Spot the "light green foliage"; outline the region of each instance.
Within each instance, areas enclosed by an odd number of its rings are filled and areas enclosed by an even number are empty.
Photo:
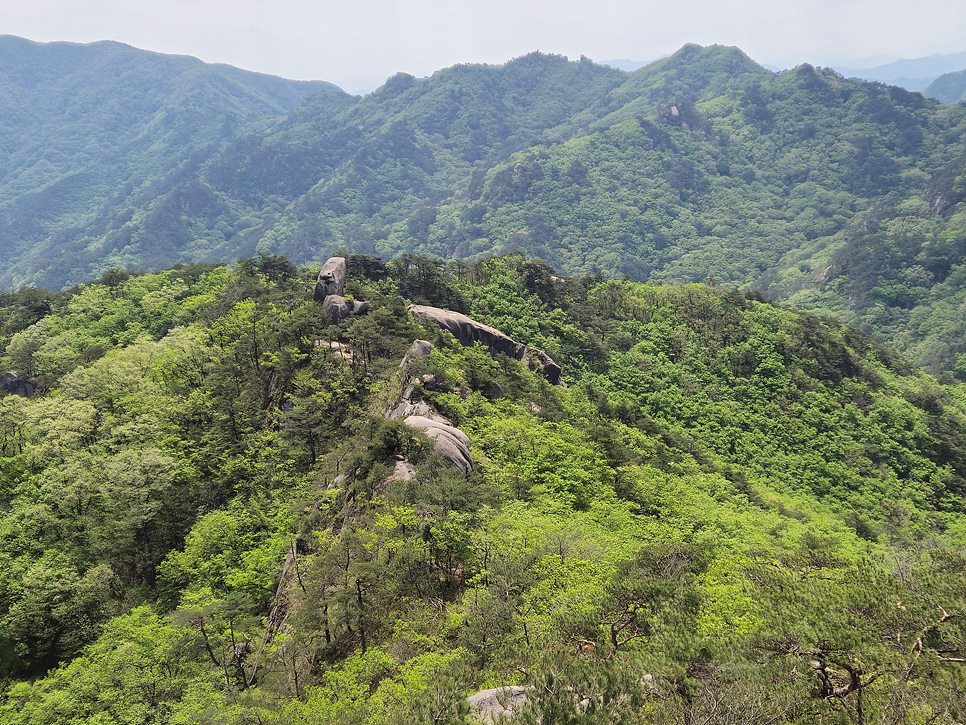
[[[40,360],[27,343],[31,329],[75,352],[69,365],[46,367],[44,394],[30,399],[0,397],[0,666],[7,681],[0,717],[9,723],[456,723],[468,717],[467,694],[506,684],[533,686],[520,722],[956,722],[966,716],[962,577],[966,524],[966,409],[962,387],[942,384],[850,328],[719,287],[558,278],[540,261],[509,255],[450,267],[412,256],[388,264],[352,255],[349,293],[374,305],[371,314],[333,327],[310,300],[313,274],[270,256],[221,267],[134,276],[59,299],[41,320],[22,315],[5,354]],[[551,354],[563,367],[565,386],[552,386],[524,362],[469,346],[406,315],[400,296],[459,309]],[[384,415],[407,384],[470,437],[475,471],[466,477],[435,454],[429,440]],[[416,337],[433,341],[433,351],[402,374],[398,363]],[[412,478],[390,476],[401,458],[416,468]],[[330,341],[347,345],[352,357],[330,349]]]
[[[932,372],[958,375],[957,356],[964,355],[966,110],[897,88],[851,80],[809,64],[773,74],[733,47],[690,45],[633,73],[534,52],[499,66],[459,65],[420,79],[399,73],[374,92],[358,99],[325,84],[300,84],[113,45],[79,48],[42,47],[6,37],[0,52],[14,90],[7,97],[9,150],[0,152],[0,250],[7,260],[0,286],[73,284],[113,267],[150,269],[210,259],[232,259],[249,250],[307,261],[338,248],[387,256],[412,253],[470,260],[493,253],[523,251],[568,272],[639,280],[721,282],[755,289],[804,309],[832,314],[882,336]],[[100,336],[70,342],[43,327],[22,334],[11,348],[20,368],[54,376],[99,354]],[[27,289],[10,313],[18,319],[40,318],[53,301]],[[176,288],[146,289],[135,299],[164,316]],[[952,101],[962,75],[937,80],[937,95]],[[88,289],[79,307],[95,309],[107,292]],[[103,152],[104,137],[125,150],[123,161]],[[85,102],[73,104],[77,88],[85,88]],[[122,110],[115,98],[137,99]]]

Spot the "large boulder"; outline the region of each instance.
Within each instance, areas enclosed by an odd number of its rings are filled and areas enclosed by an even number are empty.
[[[493,724],[510,719],[523,708],[527,701],[528,694],[532,687],[518,686],[504,686],[480,691],[467,698],[471,712],[478,722]]]
[[[560,384],[561,368],[551,357],[541,350],[529,347],[514,340],[498,329],[475,320],[461,313],[430,306],[411,304],[408,309],[417,319],[426,320],[451,333],[461,344],[469,346],[478,342],[487,346],[491,354],[502,353],[518,360],[523,360],[535,367],[554,385]]]
[[[386,478],[385,483],[401,481],[412,481],[416,476],[416,470],[414,466],[405,459],[396,459],[392,473]]]
[[[417,339],[412,344],[408,351],[400,363],[400,369],[404,371],[409,367],[413,360],[427,358],[433,348],[433,344],[425,340]]]
[[[561,371],[560,367],[548,354],[537,348],[527,348],[527,356],[530,361],[534,361],[541,372],[551,384],[556,385],[560,384]]]
[[[37,392],[38,384],[36,379],[28,377],[12,371],[0,373],[0,392],[26,397],[33,397]]]
[[[324,299],[322,306],[323,311],[333,324],[338,324],[348,317],[352,312],[352,308],[345,298],[337,294],[329,294]]]
[[[329,295],[343,295],[347,269],[347,263],[345,257],[331,257],[325,262],[318,276],[314,297],[317,302],[323,301]]]
[[[420,416],[438,422],[451,425],[451,421],[436,411],[430,404],[425,401],[420,400],[414,401],[405,396],[400,402],[387,413],[386,417],[391,420],[402,420],[414,416]]]
[[[477,321],[461,313],[430,306],[412,304],[408,310],[418,319],[426,320],[451,333],[461,344],[469,346],[479,342],[488,347],[491,353],[502,353],[519,360],[525,356],[526,346],[517,342],[496,328]]]
[[[450,461],[456,467],[468,475],[472,470],[473,464],[469,449],[470,441],[464,432],[454,426],[447,421],[434,419],[421,415],[412,415],[404,419],[404,424],[421,432],[433,441],[435,451]]]

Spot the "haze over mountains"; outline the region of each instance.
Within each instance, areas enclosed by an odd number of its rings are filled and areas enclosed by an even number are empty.
[[[922,91],[931,97],[935,97],[927,91],[928,86],[941,75],[966,69],[966,52],[946,54],[939,54],[920,58],[902,59],[871,67],[832,66],[845,77],[853,77],[896,85],[915,91]]]
[[[524,249],[566,271],[662,280],[708,280],[750,286],[805,308],[833,312],[884,334],[936,371],[957,369],[963,359],[963,248],[966,109],[939,104],[898,88],[859,82],[805,65],[782,73],[769,72],[735,48],[690,46],[635,72],[535,53],[499,66],[460,65],[421,80],[400,73],[367,97],[353,97],[330,85],[297,83],[114,44],[40,45],[7,36],[0,41],[5,83],[0,214],[0,284],[63,286],[89,279],[107,267],[158,268],[180,261],[233,259],[263,251],[305,262],[340,248],[391,256],[408,250],[448,258]]]

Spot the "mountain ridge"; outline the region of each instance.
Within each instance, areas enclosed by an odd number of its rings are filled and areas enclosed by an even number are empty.
[[[660,280],[716,280],[753,287],[811,309],[822,309],[900,340],[936,372],[966,370],[955,311],[961,302],[963,251],[957,241],[963,218],[956,162],[962,154],[966,112],[891,86],[849,80],[806,64],[779,74],[765,69],[735,47],[690,45],[633,73],[536,52],[501,65],[467,64],[439,71],[426,79],[397,74],[371,94],[356,98],[328,86],[279,117],[268,105],[247,116],[251,89],[207,72],[161,100],[108,176],[97,164],[97,138],[79,152],[84,164],[63,153],[62,172],[42,159],[28,166],[18,181],[29,193],[11,193],[0,210],[0,248],[7,258],[0,285],[69,285],[95,276],[106,267],[158,268],[172,263],[231,259],[258,253],[284,254],[300,262],[340,248],[386,256],[412,251],[449,258],[523,249],[567,271]],[[948,186],[938,214],[932,187]],[[891,257],[872,251],[882,244],[899,246]],[[870,261],[860,269],[847,262],[857,254]],[[887,239],[904,224],[919,231]]]

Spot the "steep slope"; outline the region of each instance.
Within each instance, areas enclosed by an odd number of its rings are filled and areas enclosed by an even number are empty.
[[[964,715],[966,484],[966,399],[851,329],[723,288],[559,278],[544,264],[513,256],[444,268],[413,256],[390,263],[354,255],[342,294],[370,302],[369,313],[332,326],[312,298],[316,272],[269,256],[227,267],[193,266],[129,278],[116,274],[50,302],[50,312],[23,317],[29,298],[4,301],[22,321],[0,338],[1,364],[36,376],[43,393],[33,399],[0,394],[0,714],[4,723],[367,723],[467,722],[475,691],[513,684],[520,722],[674,722],[679,721],[758,722],[961,721]],[[453,335],[406,312],[405,300],[457,310],[559,360],[566,385],[554,385],[525,362]],[[394,418],[401,401],[428,422],[446,420],[467,440],[472,467],[455,468],[434,441]]]
[[[899,343],[933,371],[966,375],[963,337],[957,332],[963,294],[963,203],[960,161],[966,151],[966,107],[942,105],[898,88],[843,79],[832,71],[803,66],[777,75],[759,66],[736,48],[690,46],[633,73],[534,53],[501,66],[456,66],[420,80],[402,74],[359,100],[329,89],[309,98],[276,124],[251,127],[235,118],[228,133],[185,120],[189,142],[169,137],[117,157],[131,175],[128,185],[104,190],[94,166],[76,181],[76,201],[67,191],[68,182],[10,198],[2,219],[5,238],[25,240],[8,256],[0,283],[38,281],[58,287],[87,278],[107,267],[155,267],[176,261],[223,260],[260,252],[285,254],[300,262],[340,248],[389,256],[412,251],[448,258],[522,249],[570,272],[677,281],[718,280],[753,287],[811,310],[832,312]],[[197,144],[166,171],[150,171],[176,144]],[[136,142],[146,144],[166,125],[156,122]],[[44,221],[42,210],[67,205],[58,220]],[[86,201],[97,188],[104,192],[98,207]]]
[[[120,218],[137,216],[152,238],[130,262],[138,265],[159,266],[172,260],[171,240],[152,225],[145,208],[164,186],[195,175],[200,165],[242,132],[282,116],[311,94],[348,97],[331,84],[290,81],[224,66],[205,64],[195,58],[148,53],[119,43],[106,42],[84,45],[65,43],[40,44],[11,36],[1,36],[0,47],[0,255],[19,262],[0,269],[0,285],[9,286],[37,276],[33,270],[42,270],[63,282],[83,279],[92,273],[87,260],[105,257],[101,235]],[[183,194],[177,214],[192,218],[213,214],[212,201],[202,193]]]
[[[944,103],[955,103],[966,100],[966,69],[960,71],[944,74],[933,81],[923,92],[927,97],[934,98]]]

